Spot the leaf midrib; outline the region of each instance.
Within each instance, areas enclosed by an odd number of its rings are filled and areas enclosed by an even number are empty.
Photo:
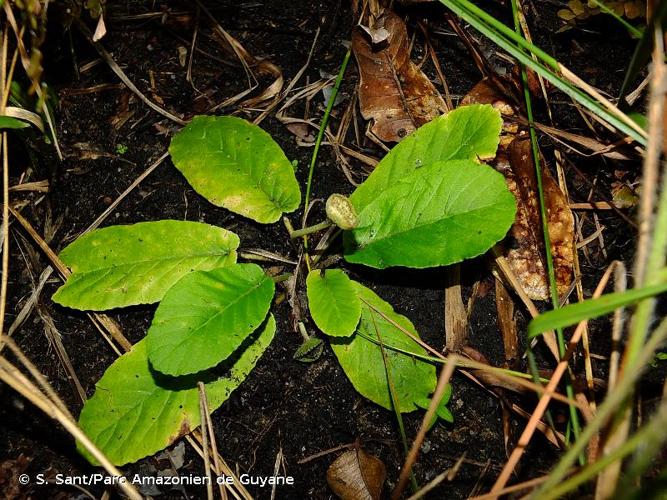
[[[375,237],[367,242],[359,246],[359,248],[366,248],[377,243],[379,243],[391,238],[397,237],[407,233],[443,222],[458,216],[470,214],[492,207],[499,203],[493,203],[486,205],[480,206],[472,210],[464,211],[438,218],[437,220],[431,220],[422,224],[416,224],[404,230],[393,232],[381,237]]]
[[[148,259],[129,262],[122,262],[118,264],[83,270],[73,270],[71,274],[82,275],[90,274],[111,269],[120,269],[145,264],[160,262],[164,262],[200,258],[213,257],[228,257],[234,250],[230,249],[224,252],[196,253],[192,254],[152,259]]]
[[[205,321],[188,332],[176,343],[165,343],[161,345],[162,349],[168,346],[172,346],[172,349],[177,349],[185,344],[190,343],[192,337],[196,337],[202,329],[203,329],[211,322],[240,302],[252,293],[258,290],[266,281],[263,275],[256,284],[240,295],[238,295],[230,302],[224,305],[223,309],[219,310]],[[168,320],[173,321],[180,318],[180,316],[174,316]],[[178,367],[182,366],[179,360]],[[234,335],[233,339],[239,336],[238,335]]]

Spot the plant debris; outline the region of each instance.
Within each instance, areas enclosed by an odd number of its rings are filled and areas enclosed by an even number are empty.
[[[397,142],[420,126],[430,121],[448,110],[444,100],[429,79],[410,59],[409,41],[406,26],[403,20],[391,11],[387,11],[370,31],[377,33],[381,28],[389,32],[385,44],[377,46],[367,39],[369,30],[354,29],[352,37],[352,47],[358,64],[360,76],[359,100],[362,116],[368,120],[373,120],[371,131],[381,140],[387,142]]]
[[[537,187],[536,171],[529,139],[516,138],[509,147],[509,168],[504,171],[509,188],[517,200],[517,216],[507,241],[508,245],[507,259],[512,271],[516,274],[529,297],[534,300],[547,300],[550,295],[544,255],[544,242]],[[542,159],[541,177],[544,193],[556,282],[559,296],[566,294],[571,284],[574,254],[574,219],[565,197],[554,179],[545,167]]]
[[[343,452],[331,465],[327,471],[327,482],[336,495],[343,500],[378,500],[381,496],[382,491],[386,476],[386,469],[384,464],[381,460],[360,448]]]

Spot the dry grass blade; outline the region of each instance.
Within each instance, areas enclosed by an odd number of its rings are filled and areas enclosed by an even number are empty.
[[[21,108],[10,106],[5,107],[3,115],[6,116],[16,118],[23,121],[26,121],[34,125],[42,132],[44,132],[44,126],[41,117],[37,114]]]
[[[620,344],[624,323],[624,308],[618,308],[614,313],[612,332],[612,351],[609,362],[609,370],[608,391],[613,391],[617,384],[620,367]],[[621,446],[627,438],[630,428],[632,412],[629,406],[624,412],[622,418],[612,421],[602,434],[606,437],[603,444],[602,456],[606,456]],[[598,475],[595,492],[596,500],[611,498],[616,488],[621,470],[622,463],[620,460],[611,464]],[[615,291],[620,292],[626,290],[627,280],[625,266],[620,262],[616,269],[614,279]]]
[[[545,389],[546,392],[541,396],[539,401],[515,448],[492,488],[491,493],[497,494],[499,490],[504,488],[530,441],[536,428],[537,423],[542,417],[546,410],[551,398],[550,392],[554,391],[568,368],[568,362],[581,338],[585,326],[588,321],[581,321],[575,330],[569,342],[567,351],[562,359],[557,366]],[[614,267],[613,262],[606,271],[595,290],[593,297],[596,298],[601,295],[610,277]]]
[[[64,279],[71,274],[69,270],[50,247],[25,218],[17,211],[10,207],[9,209],[14,217],[22,226],[59,272]],[[127,352],[131,349],[132,345],[122,333],[119,328],[112,319],[107,316],[102,314],[93,313],[88,316],[95,319],[93,321],[102,326],[121,347],[121,348]]]
[[[121,193],[94,222],[90,224],[82,234],[84,234],[98,228],[101,224],[131,192],[163,162],[169,156],[169,152],[165,152],[156,160]]]
[[[535,122],[534,127],[543,132],[575,152],[583,156],[595,156],[599,155],[616,160],[631,160],[632,158],[628,155],[623,153],[621,149],[629,144],[627,140],[621,140],[615,143],[609,144],[604,144],[595,139],[565,131],[539,123]],[[569,141],[590,150],[589,155],[579,151],[571,145],[560,140]]]
[[[208,444],[209,429],[206,423],[206,416],[208,413],[208,406],[204,382],[199,381],[197,385],[199,392],[200,422],[202,422],[201,431],[204,466],[204,469],[207,480],[206,488],[208,500],[213,500],[213,488],[210,465],[209,442]]]
[[[418,433],[412,444],[400,473],[398,482],[391,495],[391,500],[398,500],[401,496],[408,482],[412,468],[417,459],[419,451],[429,427],[429,425],[435,415],[436,410],[441,400],[448,383],[456,368],[459,359],[459,355],[451,354],[447,358],[447,362],[440,374],[437,385],[427,411],[424,416]]]
[[[539,312],[532,300],[525,292],[521,283],[518,279],[502,254],[502,250],[496,245],[491,249],[491,254],[497,267],[501,275],[517,294],[523,303],[532,318],[538,317]],[[555,360],[559,360],[560,357],[554,331],[548,331],[543,334],[542,338],[552,354]]]
[[[445,480],[449,481],[453,481],[457,474],[461,466],[465,461],[465,452],[450,469],[446,470],[434,478],[421,489],[410,496],[407,500],[417,500],[425,497],[425,495],[436,487]]]
[[[8,192],[41,192],[45,193],[49,191],[49,183],[46,179],[42,181],[29,182],[18,184],[10,187]]]
[[[202,429],[205,426],[210,443],[210,447],[213,458],[214,470],[221,470],[221,460],[219,455],[211,418],[211,413],[209,409],[208,400],[205,393],[205,386],[200,383],[200,393],[203,397],[202,401],[204,412],[202,420],[201,421],[206,425],[202,425]],[[227,500],[227,485],[219,484],[219,490],[222,500]],[[210,472],[207,466],[207,474]],[[202,442],[203,440],[203,432],[202,434]]]
[[[161,107],[155,103],[139,90],[115,61],[109,52],[98,42],[93,40],[93,35],[85,24],[81,20],[77,19],[75,21],[79,29],[89,41],[112,70],[129,89],[150,108],[159,114],[180,125],[187,125],[186,121]]]
[[[519,356],[519,346],[517,326],[514,315],[514,302],[500,279],[496,278],[495,283],[496,308],[498,317],[498,324],[502,337],[504,349],[505,364],[506,368],[512,366]]]
[[[20,55],[21,63],[26,73],[30,78],[31,86],[39,97],[41,104],[41,110],[47,121],[55,149],[61,161],[63,157],[49,108],[41,85],[36,76],[30,71],[31,61],[23,41],[24,28],[19,29],[10,2],[4,2],[3,7],[9,24],[14,32],[16,39],[16,44],[17,50]],[[2,67],[3,75],[1,88],[3,92],[2,102],[0,105],[0,111],[4,112],[14,69],[14,61],[13,61],[9,72],[6,71],[7,30],[5,30],[3,40],[3,52]]]
[[[42,271],[42,272],[28,299],[26,301],[7,331],[7,335],[11,336],[23,323],[29,316],[36,304],[39,296],[44,286],[53,273],[53,268],[49,266]]]
[[[232,478],[233,482],[229,491],[236,500],[246,499],[244,500],[253,500],[253,498],[239,479],[235,473],[227,464],[222,457],[218,456],[219,469],[218,467],[217,469],[216,460],[210,466],[215,474],[220,475],[224,474],[228,477]],[[202,448],[202,436],[200,430],[198,429],[185,437],[185,438],[199,456],[203,459],[204,457],[204,452]]]
[[[515,388],[519,386],[535,392],[540,395],[549,394],[554,399],[575,407],[581,405],[576,401],[572,400],[558,393],[553,390],[549,391],[545,388],[530,381],[530,375],[526,374],[519,376],[517,371],[510,375],[507,370],[501,368],[497,368],[481,362],[471,359],[463,358],[459,358],[457,362],[460,367],[487,372],[494,376],[487,379],[491,385],[507,388]],[[366,305],[384,319],[426,350],[435,357],[446,363],[448,358],[443,355],[423,341],[422,339],[414,335],[373,305],[364,301]],[[472,375],[462,371],[481,386],[485,386]]]
[[[2,131],[0,147],[2,150],[2,166],[3,188],[2,229],[2,274],[0,282],[0,340],[5,334],[4,325],[6,308],[9,265],[9,173],[7,133]]]
[[[66,371],[69,380],[73,387],[75,393],[83,404],[86,399],[86,394],[81,384],[72,364],[68,353],[62,341],[62,337],[55,324],[52,318],[44,308],[37,306],[37,312],[44,325],[44,332],[49,342],[53,347],[60,363]]]
[[[315,35],[306,61],[293,78],[284,90],[280,92],[276,99],[252,122],[257,125],[261,123],[270,113],[294,88],[309,66],[318,40],[320,33],[320,28],[318,27]]]
[[[448,352],[457,352],[467,344],[468,319],[466,309],[462,297],[462,292],[460,270],[460,265],[457,264],[449,267],[446,272],[446,278],[447,284],[445,290],[445,330],[446,348]]]
[[[121,477],[122,473],[114,466],[77,425],[70,413],[66,409],[64,403],[58,397],[45,379],[41,378],[39,382],[44,387],[48,387],[47,395],[43,394],[33,383],[21,375],[20,371],[3,357],[0,357],[0,379],[22,395],[47,415],[57,421],[92,454],[112,477]],[[139,500],[143,498],[129,481],[117,481],[119,487],[130,499]],[[0,338],[1,343],[9,345],[15,354],[21,353],[20,358],[26,359],[10,338]]]

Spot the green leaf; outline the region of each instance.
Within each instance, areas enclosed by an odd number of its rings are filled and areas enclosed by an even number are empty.
[[[347,261],[377,268],[400,266],[419,268],[448,265],[482,254],[505,235],[513,223],[516,209],[514,197],[507,188],[504,177],[490,167],[466,159],[435,163],[418,169],[395,182],[393,186],[378,194],[359,214],[359,228],[344,233],[345,257]]]
[[[27,123],[16,118],[8,116],[0,116],[0,130],[5,129],[21,129],[29,127],[29,123]]]
[[[388,384],[388,379],[379,342],[383,345],[400,412],[410,412],[417,408],[416,402],[428,397],[434,391],[436,384],[436,372],[434,366],[420,359],[394,351],[391,346],[419,354],[427,354],[422,347],[389,321],[385,317],[399,325],[414,336],[419,336],[409,319],[393,311],[392,307],[369,289],[353,281],[353,285],[362,303],[361,319],[355,334],[350,337],[340,337],[330,338],[331,346],[347,376],[357,391],[363,396],[387,409],[392,409],[392,402]]]
[[[463,159],[472,160],[492,158],[495,154],[499,141],[499,136],[502,125],[502,119],[499,112],[490,105],[471,105],[463,106],[424,125],[400,142],[381,160],[372,173],[352,194],[349,198],[359,213],[380,194],[392,186],[402,178],[419,168],[438,161]]]
[[[79,421],[80,426],[115,465],[123,465],[153,454],[168,446],[180,437],[200,425],[199,397],[197,385],[198,380],[205,382],[209,408],[211,412],[221,405],[248,375],[273,339],[275,331],[275,320],[271,315],[263,328],[247,340],[247,348],[239,349],[240,355],[229,364],[228,371],[221,377],[218,369],[192,376],[174,378],[151,370],[147,356],[147,345],[145,339],[134,345],[132,351],[118,358],[108,369],[96,385],[96,392],[84,405]],[[79,442],[78,449],[91,463],[97,463]]]
[[[275,289],[274,281],[265,274],[261,267],[255,264],[237,264],[209,271],[199,271],[188,274],[175,284],[165,295],[157,309],[147,336],[149,359],[156,370],[171,375],[184,375],[198,372],[213,367],[231,355],[241,344],[263,321],[269,310]]]
[[[309,273],[306,281],[308,302],[311,315],[315,323],[321,331],[328,335],[335,336],[349,336],[353,334],[361,316],[361,302],[358,297],[352,282],[342,270],[336,269],[330,269],[325,271],[314,270]]]
[[[571,326],[583,320],[593,319],[612,312],[616,309],[636,303],[647,298],[667,292],[667,282],[641,288],[607,294],[595,299],[591,299],[568,305],[558,309],[549,311],[539,315],[528,324],[528,338],[536,337],[546,331]]]
[[[214,204],[262,223],[271,223],[277,221],[283,212],[290,212],[298,208],[301,199],[300,190],[291,164],[278,144],[262,129],[240,118],[232,117],[196,116],[189,124],[173,137],[169,150],[175,165],[195,190]]]
[[[292,359],[305,363],[311,363],[317,361],[322,355],[324,345],[322,340],[316,337],[311,337],[303,343],[299,347],[295,352]]]
[[[60,257],[73,273],[64,285],[52,296],[55,302],[67,307],[82,310],[103,310],[132,305],[153,303],[161,300],[167,290],[184,275],[195,270],[209,270],[235,263],[239,239],[236,234],[221,228],[202,223],[170,220],[102,228],[84,235],[61,251]]]
[[[452,391],[451,385],[448,383],[439,404],[436,408],[435,419],[439,418],[448,422],[453,423],[453,416],[447,406],[448,403],[451,397]],[[417,406],[427,411],[431,402],[431,398],[424,398],[420,400],[415,402]],[[435,422],[435,421],[430,424],[431,427]]]

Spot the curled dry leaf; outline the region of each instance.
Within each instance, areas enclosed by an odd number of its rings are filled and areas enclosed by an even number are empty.
[[[447,110],[446,104],[429,79],[410,59],[407,29],[402,19],[392,12],[387,11],[370,30],[377,32],[382,28],[388,32],[388,37],[384,43],[374,46],[363,29],[355,28],[352,37],[352,47],[358,64],[360,75],[359,101],[362,115],[367,120],[373,120],[372,131],[379,139],[389,142],[397,142],[420,126],[430,121]]]
[[[509,147],[509,168],[504,169],[508,187],[517,199],[517,217],[508,237],[507,261],[509,265],[521,282],[528,296],[534,300],[547,300],[550,295],[545,260],[544,245],[535,167],[530,140],[522,138],[516,138]],[[541,174],[544,193],[557,289],[560,296],[567,293],[572,279],[574,251],[574,219],[566,199],[555,180],[543,165]]]
[[[343,453],[333,462],[327,471],[327,482],[335,494],[343,500],[379,500],[386,477],[386,468],[381,460],[360,448],[356,448]]]
[[[550,297],[545,258],[544,245],[535,167],[530,140],[520,134],[517,124],[510,120],[516,113],[509,101],[488,79],[483,79],[462,99],[462,104],[491,104],[500,111],[504,119],[499,148],[495,161],[495,168],[504,174],[509,188],[517,200],[517,216],[506,241],[509,249],[506,253],[508,263],[529,297],[534,300],[546,300]],[[568,291],[572,279],[574,251],[574,219],[565,195],[542,162],[541,175],[544,189],[554,267],[558,292],[561,296]]]

